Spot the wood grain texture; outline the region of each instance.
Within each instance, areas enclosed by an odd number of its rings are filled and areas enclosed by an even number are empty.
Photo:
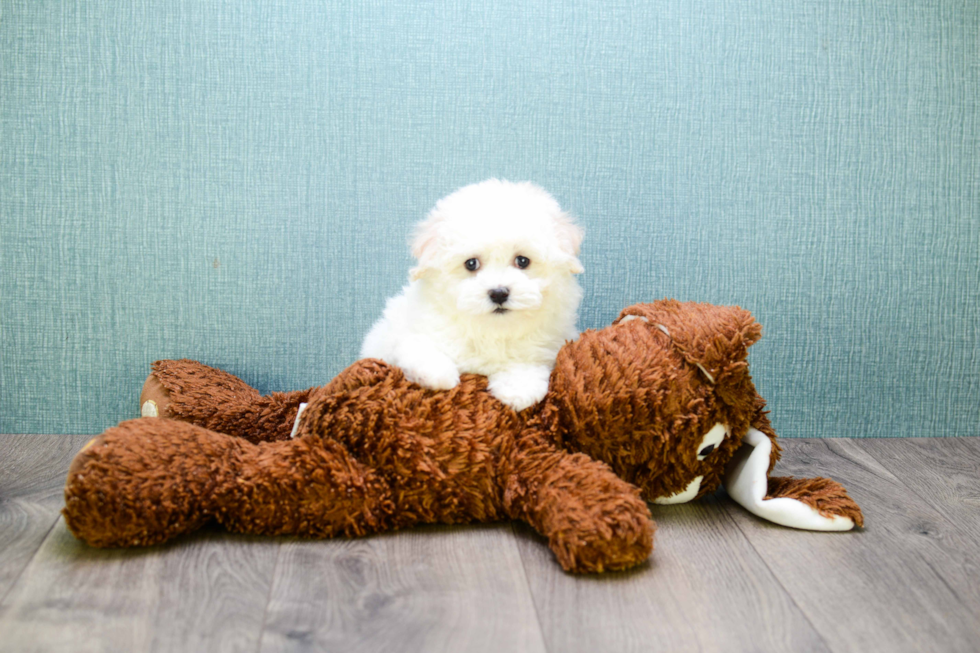
[[[364,651],[545,651],[521,561],[508,524],[457,527],[429,527],[359,539],[284,543],[268,612],[261,651],[351,650]]]
[[[922,499],[941,513],[959,529],[969,534],[975,541],[980,542],[980,438],[912,438],[906,439],[870,439],[861,441],[860,446],[871,454]]]
[[[67,469],[73,456],[88,440],[88,436],[36,435],[0,435],[0,603],[56,521],[63,502],[62,490]]]
[[[246,538],[208,531],[161,547],[119,550],[94,549],[75,539],[60,519],[0,609],[0,641],[5,651],[248,651],[256,648],[279,544],[272,538]]]
[[[830,650],[744,537],[735,529],[715,498],[693,504],[650,507],[658,524],[654,553],[649,563],[630,572],[590,577],[568,575],[554,564],[543,540],[527,528],[516,527],[520,548],[549,651],[823,651]]]
[[[562,572],[541,538],[522,524],[427,527],[354,540],[311,541],[241,536],[210,528],[158,548],[98,551],[74,539],[57,517],[64,474],[71,457],[88,437],[0,435],[0,578],[6,588],[0,603],[0,651],[302,651],[307,650],[556,651],[603,650],[726,651],[975,651],[980,637],[980,534],[978,530],[980,439],[876,440],[783,440],[786,453],[777,471],[802,476],[827,475],[842,482],[864,509],[868,527],[853,533],[808,533],[761,522],[720,494],[692,505],[651,507],[660,527],[652,560],[631,572],[579,577]]]
[[[776,526],[748,514],[733,503],[726,503],[727,510],[790,596],[835,651],[975,651],[980,637],[980,590],[976,584],[978,543],[948,520],[875,459],[858,441],[838,439],[784,440],[785,453],[776,473],[803,476],[825,475],[842,482],[864,511],[867,526],[861,531],[846,533],[811,533]]]

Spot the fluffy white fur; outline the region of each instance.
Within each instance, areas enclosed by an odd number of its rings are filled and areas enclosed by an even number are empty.
[[[547,192],[531,183],[514,183],[492,179],[463,188],[440,200],[415,231],[411,250],[419,264],[410,271],[410,281],[400,294],[388,300],[384,313],[365,338],[361,352],[362,357],[378,358],[402,368],[410,380],[433,389],[450,389],[458,383],[460,372],[487,375],[491,394],[518,411],[541,400],[547,391],[549,376],[559,349],[566,340],[577,338],[576,319],[582,292],[574,276],[583,271],[578,255],[583,233]],[[495,303],[489,295],[494,290],[508,292],[504,303]],[[480,263],[478,269],[470,272],[465,263],[474,258]],[[531,261],[523,270],[520,256]]]

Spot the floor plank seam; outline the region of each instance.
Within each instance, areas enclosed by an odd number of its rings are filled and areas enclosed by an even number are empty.
[[[862,446],[859,442],[857,445],[869,456],[891,474],[895,481],[900,484],[909,492],[921,500],[928,506],[937,512],[944,521],[955,531],[962,531],[958,524],[944,509],[941,504],[937,504],[927,495],[923,494],[907,483],[900,474],[901,472],[894,469],[884,460],[876,456],[873,451]]]
[[[270,580],[266,603],[263,610],[263,614],[258,634],[257,642],[256,653],[261,653],[265,630],[268,619],[270,605],[280,563],[281,557],[282,541],[280,540],[276,549],[276,558],[272,573]]]
[[[60,509],[55,518],[50,526],[45,533],[44,537],[40,538],[37,546],[20,570],[19,570],[2,597],[0,597],[0,609],[5,607],[7,598],[9,597],[25,572],[34,560],[40,550],[51,535],[52,532],[61,518]]]
[[[517,543],[518,536],[515,523],[512,521],[510,524],[510,529],[513,542],[520,558],[523,578],[534,610],[534,614],[539,633],[545,653],[551,653],[541,618],[536,598],[530,585],[526,560],[521,548]]]
[[[857,446],[892,475],[896,483],[900,484],[908,492],[923,501],[924,504],[933,509],[952,531],[960,533],[969,539],[969,533],[964,531],[954,519],[945,511],[941,505],[934,502],[927,496],[922,494],[904,480],[903,476],[884,460],[877,456],[869,449],[864,447],[858,442]],[[920,557],[920,559],[958,601],[964,603],[963,599],[957,591],[953,588],[944,575],[937,570],[929,560]],[[941,548],[943,543],[937,543]]]
[[[835,651],[833,647],[813,621],[808,613],[799,603],[796,598],[788,589],[776,573],[770,566],[767,557],[760,552],[729,511],[735,507],[734,501],[730,497],[726,497],[729,505],[729,509],[724,511],[725,516],[735,527],[739,534],[760,559],[774,581],[782,590],[815,634],[824,645],[828,651]]]
[[[969,538],[970,534],[964,530],[956,520],[947,513],[941,505],[936,503],[928,496],[921,493],[905,481],[900,471],[894,469],[870,450],[854,440],[851,440],[859,449],[884,469],[890,476],[893,481],[915,497],[920,499],[924,504],[936,512],[950,530]],[[930,566],[931,570],[935,573],[934,569]],[[945,577],[941,579],[946,583]],[[954,591],[954,596],[958,596]]]
[[[967,604],[956,590],[952,587],[943,574],[939,572],[929,560],[922,559],[922,562],[926,565],[936,578],[938,578],[951,594],[963,605],[967,605]]]

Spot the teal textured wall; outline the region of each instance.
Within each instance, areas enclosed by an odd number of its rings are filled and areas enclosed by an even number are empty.
[[[605,326],[624,305],[666,296],[745,306],[767,331],[750,356],[757,385],[770,402],[775,427],[784,436],[905,436],[976,435],[980,414],[980,5],[973,0],[681,1],[342,2],[335,0],[0,0],[0,432],[97,432],[136,413],[136,395],[153,359],[188,356],[229,370],[267,392],[323,384],[355,358],[363,334],[407,276],[407,231],[442,194],[488,176],[537,181],[585,225],[582,327]]]

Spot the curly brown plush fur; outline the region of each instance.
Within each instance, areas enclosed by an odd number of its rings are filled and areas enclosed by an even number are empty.
[[[647,558],[652,549],[654,525],[645,501],[680,493],[694,476],[704,476],[698,497],[717,489],[725,466],[750,425],[775,439],[745,362],[747,349],[762,333],[749,313],[740,309],[668,301],[630,307],[611,327],[585,333],[560,351],[545,400],[517,414],[488,394],[486,378],[466,374],[451,391],[431,391],[409,382],[399,369],[369,358],[355,363],[323,388],[262,396],[236,377],[192,361],[159,361],[143,392],[157,403],[162,418],[133,419],[105,432],[78,454],[67,476],[64,515],[71,531],[94,546],[146,545],[161,542],[215,520],[232,531],[317,537],[356,536],[420,524],[523,519],[545,536],[564,569],[581,572],[628,568]],[[702,461],[696,448],[707,429],[718,423],[728,424],[731,434]],[[300,402],[308,402],[295,439],[288,439]],[[847,504],[820,505],[832,511],[859,510],[844,493]]]
[[[820,477],[801,479],[789,477],[769,477],[768,482],[766,499],[779,498],[789,498],[798,500],[814,508],[821,514],[828,517],[836,515],[850,518],[858,527],[862,527],[864,522],[860,509],[847,494],[841,485],[830,479]]]

